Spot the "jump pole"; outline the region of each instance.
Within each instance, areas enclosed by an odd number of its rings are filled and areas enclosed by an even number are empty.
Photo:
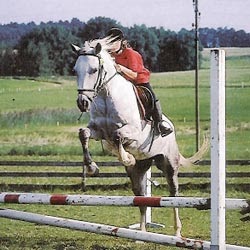
[[[0,209],[0,217],[17,220],[45,225],[53,226],[63,228],[71,229],[94,233],[107,235],[112,236],[147,242],[155,243],[163,245],[174,245],[178,247],[185,247],[191,249],[209,249],[209,242],[205,241],[188,239],[186,238],[179,238],[174,236],[170,236],[156,233],[144,232],[144,231],[121,228],[113,226],[88,222],[56,217],[38,214],[27,212],[18,211],[9,209]]]
[[[192,249],[210,250],[210,242],[207,241],[197,240],[181,237],[171,236],[155,233],[145,232],[137,230],[134,230],[107,225],[87,222],[57,217],[49,216],[27,212],[18,211],[9,209],[0,209],[0,217],[34,223],[45,225],[53,226],[63,228],[72,229],[87,232],[101,234],[112,236],[153,243],[164,245],[174,245],[177,247]],[[249,248],[236,246],[232,245],[226,245],[226,250],[249,250]]]
[[[225,237],[225,180],[226,176],[225,171],[225,167],[226,163],[225,158],[225,51],[223,50],[215,49],[211,51],[210,95],[211,105],[210,103],[211,123],[211,250],[226,250]]]
[[[155,207],[176,207],[191,208],[195,208],[199,210],[205,210],[210,209],[211,205],[211,198],[187,197],[153,197],[131,196],[109,196],[87,195],[72,195],[56,194],[34,193],[26,193],[4,192],[0,192],[0,203],[30,204],[57,205],[63,205],[86,206],[123,206],[136,207],[140,206]],[[245,209],[245,210],[250,208],[250,201],[246,199],[231,199],[227,198],[226,201],[226,208],[229,209]]]

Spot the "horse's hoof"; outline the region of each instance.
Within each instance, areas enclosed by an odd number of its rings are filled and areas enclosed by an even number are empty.
[[[94,176],[98,176],[99,174],[99,168],[97,167],[93,175]]]
[[[128,155],[128,159],[124,161],[123,160],[123,164],[127,167],[133,167],[136,163],[136,161],[133,155]]]
[[[144,241],[136,240],[135,243],[138,244],[144,244],[145,242]]]
[[[99,174],[99,169],[96,163],[94,162],[92,162],[91,165],[87,166],[87,175],[92,176],[98,176]]]
[[[179,238],[183,238],[182,237],[181,233],[176,233],[176,235],[175,236]]]

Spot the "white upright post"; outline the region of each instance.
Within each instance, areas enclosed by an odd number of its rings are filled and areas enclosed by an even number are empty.
[[[166,227],[162,224],[152,222],[152,207],[148,206],[146,212],[146,219],[145,223],[147,227],[156,228]],[[149,169],[146,173],[146,195],[144,196],[151,197],[152,195],[152,183],[155,183],[151,180],[152,174],[151,174],[152,172],[150,167]]]
[[[211,69],[210,82],[211,88],[210,95],[211,105],[210,103],[211,121],[211,250],[226,250],[225,237],[225,167],[226,163],[225,158],[225,51],[223,50],[215,49],[211,51]]]
[[[146,173],[146,195],[147,197],[151,197],[152,193],[151,192],[152,189],[151,184],[152,186],[151,179],[151,166],[148,171]],[[151,213],[152,215],[152,209],[151,207],[147,207],[146,214],[146,225],[150,225],[152,222],[152,218]]]

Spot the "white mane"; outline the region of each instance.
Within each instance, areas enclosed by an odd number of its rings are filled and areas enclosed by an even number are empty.
[[[114,61],[111,56],[110,53],[111,50],[113,50],[113,43],[111,43],[111,42],[113,38],[109,37],[104,37],[106,38],[92,40],[90,41],[85,41],[84,45],[81,50],[86,53],[94,50],[92,49],[96,47],[98,43],[101,44],[102,48],[102,52],[101,50],[102,56],[104,56],[108,59],[112,61],[112,62]]]
[[[106,38],[92,40],[90,41],[86,41],[84,46],[86,46],[87,43],[90,47],[94,48],[92,47],[94,47],[99,43],[101,44],[102,48],[103,49],[107,51],[110,51],[112,48],[113,44],[111,43],[112,39],[109,38],[111,37],[104,37]]]

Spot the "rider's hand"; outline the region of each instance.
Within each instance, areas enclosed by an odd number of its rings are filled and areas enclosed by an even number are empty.
[[[115,64],[115,67],[118,73],[122,73],[121,65],[117,64]]]

